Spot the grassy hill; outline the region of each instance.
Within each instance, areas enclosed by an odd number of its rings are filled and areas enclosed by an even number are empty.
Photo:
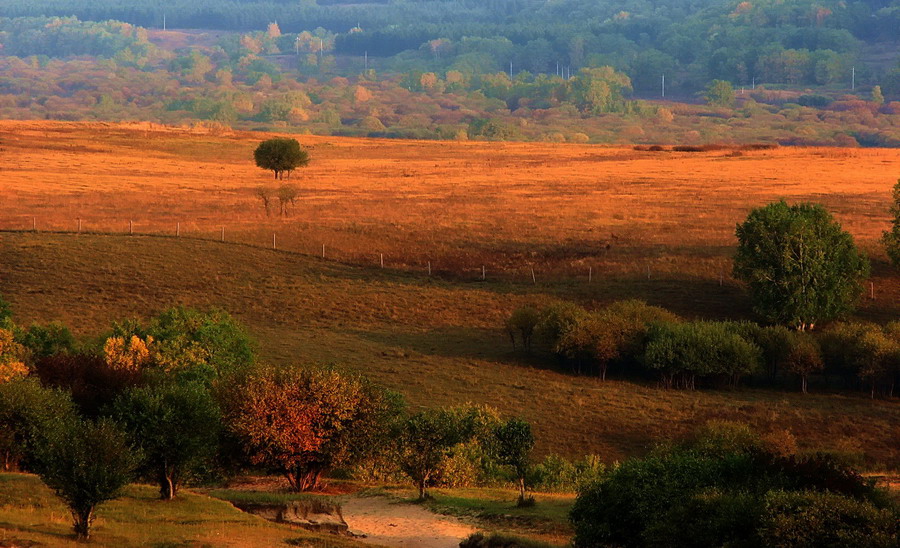
[[[156,237],[4,233],[0,235],[0,292],[13,304],[19,322],[61,320],[82,334],[96,333],[117,318],[148,315],[176,303],[200,307],[219,306],[233,313],[257,337],[261,358],[272,363],[334,363],[360,372],[405,395],[413,407],[473,402],[492,405],[507,415],[520,415],[536,425],[539,454],[557,453],[573,457],[593,452],[609,462],[641,453],[657,440],[683,434],[709,418],[745,420],[764,430],[790,429],[804,448],[822,448],[867,454],[873,466],[896,468],[900,463],[896,425],[900,423],[900,405],[895,401],[873,401],[861,394],[802,394],[758,389],[686,391],[666,390],[650,385],[573,376],[548,368],[547,362],[514,353],[498,325],[510,310],[523,302],[560,296],[590,301],[582,286],[517,284],[504,281],[469,282],[445,281],[400,271],[345,265],[290,253],[215,242]],[[642,287],[599,283],[590,291],[608,298],[640,294]]]

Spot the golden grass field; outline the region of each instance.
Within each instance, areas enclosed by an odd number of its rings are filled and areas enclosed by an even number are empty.
[[[854,393],[799,393],[756,389],[669,392],[648,384],[577,377],[552,369],[552,363],[513,352],[498,325],[513,308],[529,301],[568,297],[589,306],[635,296],[692,317],[751,317],[748,300],[728,275],[734,226],[751,208],[780,198],[823,201],[873,256],[876,299],[861,302],[860,317],[881,321],[900,317],[900,274],[888,267],[876,241],[888,222],[889,190],[900,174],[900,150],[782,148],[734,155],[728,150],[702,153],[638,152],[629,148],[535,143],[418,142],[301,136],[314,161],[292,179],[303,189],[300,200],[287,219],[267,218],[252,191],[272,178],[252,164],[251,151],[265,135],[248,133],[213,135],[148,126],[0,121],[0,229],[29,229],[35,216],[39,230],[74,230],[80,217],[84,231],[117,231],[119,236],[0,232],[0,293],[11,302],[19,322],[62,320],[82,335],[96,334],[116,318],[147,316],[173,304],[223,307],[245,323],[259,342],[262,359],[275,363],[333,362],[364,373],[405,395],[413,406],[474,402],[493,405],[507,415],[519,414],[536,424],[539,455],[555,452],[572,458],[593,452],[609,462],[645,451],[654,441],[680,435],[712,417],[745,420],[764,430],[791,429],[802,447],[866,453],[872,467],[900,468],[900,405]],[[128,237],[129,219],[137,232],[174,234],[178,222],[183,235],[218,239],[223,225],[227,240],[260,245],[251,247],[185,238]],[[268,250],[274,230],[280,251]],[[430,260],[437,275],[424,274]],[[327,261],[318,257],[325,243]],[[377,267],[383,252],[386,269]]]

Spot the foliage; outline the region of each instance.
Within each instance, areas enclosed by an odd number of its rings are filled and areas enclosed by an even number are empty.
[[[896,525],[885,526],[898,518],[897,510],[857,474],[821,457],[796,458],[775,456],[760,449],[761,443],[744,429],[717,426],[691,444],[653,453],[646,458],[629,460],[611,472],[607,478],[588,487],[580,493],[571,513],[576,547],[605,545],[630,546],[664,545],[669,546],[741,546],[782,545],[765,539],[829,538],[830,532],[816,538],[814,531],[845,531],[847,539],[872,531],[880,538],[896,540]],[[792,502],[798,510],[809,501],[828,502],[807,516],[793,514],[777,506],[783,500]],[[844,516],[865,517],[855,523]],[[788,546],[829,545],[799,543]]]
[[[103,357],[84,353],[67,354],[63,353],[44,357],[35,361],[34,372],[44,386],[67,390],[81,413],[87,416],[96,417],[123,392],[130,388],[145,383],[145,378],[141,371],[111,368]]]
[[[405,474],[416,484],[420,501],[427,498],[427,486],[441,463],[457,445],[470,440],[475,436],[475,422],[478,416],[476,409],[463,410],[441,408],[425,410],[412,415],[401,422],[394,437],[398,464]]]
[[[119,369],[141,370],[150,373],[163,374],[174,373],[187,378],[209,381],[238,374],[254,364],[255,358],[252,340],[243,327],[225,311],[216,309],[206,312],[184,307],[172,307],[155,316],[145,326],[135,320],[115,323],[105,343],[112,352],[114,362],[124,364]],[[108,339],[121,339],[110,343]]]
[[[73,517],[76,536],[80,539],[89,538],[96,507],[119,496],[121,490],[132,478],[137,462],[136,455],[128,445],[124,434],[110,421],[103,419],[95,422],[75,418],[71,423],[41,440],[37,448],[38,472],[42,480],[62,498],[69,507]]]
[[[131,389],[122,395],[114,402],[110,414],[124,429],[132,444],[141,450],[143,473],[160,485],[160,497],[164,499],[174,499],[181,484],[196,468],[214,455],[218,445],[221,422],[221,414],[207,387],[199,383],[170,383]]]
[[[29,368],[24,364],[25,348],[15,341],[14,334],[11,330],[0,328],[0,384],[4,383],[17,378],[23,377],[29,373]]]
[[[295,139],[285,138],[274,138],[262,141],[254,151],[254,159],[258,167],[273,171],[275,179],[282,179],[286,171],[289,175],[296,168],[306,166],[309,162],[309,153],[302,149],[299,142]]]
[[[58,390],[43,388],[36,379],[30,378],[0,384],[0,453],[3,459],[3,470],[8,471],[16,466],[31,468],[34,463],[34,446],[36,441],[62,424],[75,414],[74,406],[68,394]]]
[[[530,454],[535,442],[530,423],[523,420],[514,418],[503,423],[494,428],[493,437],[495,454],[499,464],[513,468],[519,487],[519,504],[525,504],[526,478],[528,474],[530,465]]]
[[[818,344],[808,333],[799,332],[792,335],[790,347],[784,361],[785,366],[787,370],[800,376],[801,378],[801,389],[803,393],[807,393],[807,383],[808,375],[824,369],[824,364]]]
[[[601,479],[607,471],[607,467],[598,455],[588,455],[576,461],[571,461],[557,455],[550,454],[541,462],[532,467],[529,478],[527,483],[537,491],[550,492],[563,492],[567,493],[576,492],[589,485]]]
[[[536,330],[539,336],[554,352],[558,352],[558,344],[565,333],[580,320],[587,316],[587,311],[574,303],[570,302],[559,301],[546,306],[540,311],[540,319],[537,325]]]
[[[714,80],[706,87],[705,98],[709,105],[727,107],[733,106],[735,101],[735,94],[734,89],[731,83],[723,80]]]
[[[489,536],[479,532],[471,535],[459,543],[460,548],[550,548],[549,544],[535,540],[498,533],[491,533]]]
[[[242,441],[252,463],[265,465],[277,470],[286,476],[294,490],[305,491],[318,488],[322,474],[336,466],[349,466],[376,452],[383,443],[400,404],[395,397],[378,389],[360,378],[328,369],[291,368],[278,370],[260,369],[227,395],[228,403],[229,427]]]
[[[892,188],[892,204],[890,209],[890,213],[892,217],[891,224],[891,229],[884,232],[883,237],[883,242],[888,255],[894,265],[900,267],[900,179]]]
[[[732,385],[736,385],[740,376],[752,373],[760,366],[761,352],[757,346],[729,331],[726,325],[712,322],[692,322],[681,324],[660,324],[651,329],[644,359],[647,367],[660,372],[665,386],[672,387],[694,388],[696,378],[718,377],[727,379]]]
[[[76,353],[78,342],[67,326],[58,322],[51,322],[45,325],[32,324],[22,336],[20,342],[28,351],[31,359],[38,359],[62,353]]]
[[[526,352],[530,352],[532,340],[536,329],[541,318],[539,310],[533,305],[528,305],[515,309],[505,322],[505,327],[514,348],[516,347],[516,335],[518,335],[522,342],[522,346]]]
[[[869,262],[856,247],[852,239],[821,205],[806,203],[789,206],[783,200],[752,211],[745,222],[737,226],[736,232],[739,243],[734,262],[734,276],[748,284],[755,310],[769,321],[789,325],[801,330],[814,327],[817,323],[830,320],[849,312],[862,291],[862,282],[869,273]]]

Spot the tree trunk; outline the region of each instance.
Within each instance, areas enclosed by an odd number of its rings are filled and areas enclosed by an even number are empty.
[[[518,504],[520,505],[524,504],[525,500],[525,478],[523,477],[518,478],[519,487],[519,491],[520,491]]]
[[[807,394],[807,375],[801,375],[802,391],[803,394]]]
[[[604,363],[599,366],[600,370],[600,376],[602,381],[606,381],[606,375],[608,367],[608,364]]]
[[[74,524],[73,524],[77,539],[82,540],[86,540],[90,538],[90,527],[94,517],[93,512],[93,507],[88,507],[90,508],[78,511],[73,510],[72,512],[74,520]]]
[[[427,496],[426,489],[426,480],[424,476],[419,479],[418,486],[419,498],[417,500],[422,501],[426,500]]]

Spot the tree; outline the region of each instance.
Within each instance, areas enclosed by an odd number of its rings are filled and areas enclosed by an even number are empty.
[[[216,452],[221,426],[221,415],[218,406],[204,385],[194,382],[180,384],[172,383],[133,389],[120,396],[113,406],[112,415],[124,428],[133,445],[142,450],[144,471],[160,485],[160,498],[167,500],[174,498],[183,479]]]
[[[71,423],[42,439],[37,447],[38,472],[41,478],[69,507],[73,517],[76,536],[80,539],[88,539],[97,506],[118,496],[121,490],[131,479],[137,464],[136,455],[128,445],[125,434],[118,429],[113,422],[104,419],[94,422],[75,418]]]
[[[280,215],[287,216],[288,204],[294,205],[299,194],[299,190],[295,185],[285,184],[280,186],[277,192],[277,196],[279,201]]]
[[[783,362],[788,370],[800,376],[801,380],[801,392],[807,394],[807,381],[809,374],[820,371],[824,368],[824,363],[821,356],[821,351],[813,338],[808,333],[792,333],[789,349]]]
[[[892,199],[893,203],[890,209],[892,217],[892,224],[891,229],[883,233],[883,242],[889,257],[895,266],[900,267],[900,179],[894,186],[892,192]]]
[[[276,179],[283,179],[285,171],[289,174],[296,168],[306,166],[309,162],[309,154],[301,148],[300,144],[296,139],[284,138],[273,138],[261,142],[254,152],[254,158],[257,166],[263,169],[272,170]]]
[[[25,352],[25,348],[16,342],[13,331],[0,327],[0,384],[14,379],[26,376],[30,372],[24,362]]]
[[[527,305],[514,310],[505,323],[505,327],[514,348],[516,347],[516,333],[520,336],[524,350],[530,353],[532,339],[536,328],[540,320],[540,313],[537,308],[531,305]]]
[[[3,464],[3,470],[7,471],[16,466],[33,464],[34,445],[36,440],[56,424],[62,423],[76,413],[70,396],[66,392],[42,387],[39,381],[33,378],[27,378],[0,384],[0,454]]]
[[[530,461],[530,453],[535,443],[530,424],[523,420],[515,418],[495,427],[494,434],[495,451],[498,462],[513,469],[520,491],[518,502],[520,506],[526,504],[525,491],[525,479],[528,473]]]
[[[880,86],[877,85],[872,88],[872,102],[879,106],[884,104],[885,99]]]
[[[281,472],[295,491],[306,491],[319,488],[321,476],[335,466],[350,466],[377,450],[397,411],[398,404],[395,398],[357,377],[331,370],[291,368],[278,370],[264,369],[256,373],[229,395],[229,426],[242,442],[252,463],[268,466]]]
[[[261,186],[256,188],[254,192],[257,197],[262,201],[267,217],[270,216],[270,207],[274,192],[272,191],[274,190]]]
[[[833,319],[850,311],[863,290],[863,282],[869,272],[869,261],[856,247],[852,239],[821,205],[806,203],[789,206],[783,200],[754,210],[748,216],[745,222],[737,226],[736,233],[739,243],[734,262],[734,276],[748,285],[755,311],[771,322],[792,326],[799,330],[812,329],[817,323]]]
[[[705,98],[708,104],[715,106],[732,107],[735,101],[735,94],[733,86],[730,82],[722,80],[714,80],[706,87]]]
[[[444,458],[448,456],[453,447],[470,439],[473,434],[472,414],[464,415],[452,409],[427,409],[409,417],[401,423],[395,436],[395,445],[398,463],[402,471],[416,484],[420,501],[428,498],[427,485]]]

